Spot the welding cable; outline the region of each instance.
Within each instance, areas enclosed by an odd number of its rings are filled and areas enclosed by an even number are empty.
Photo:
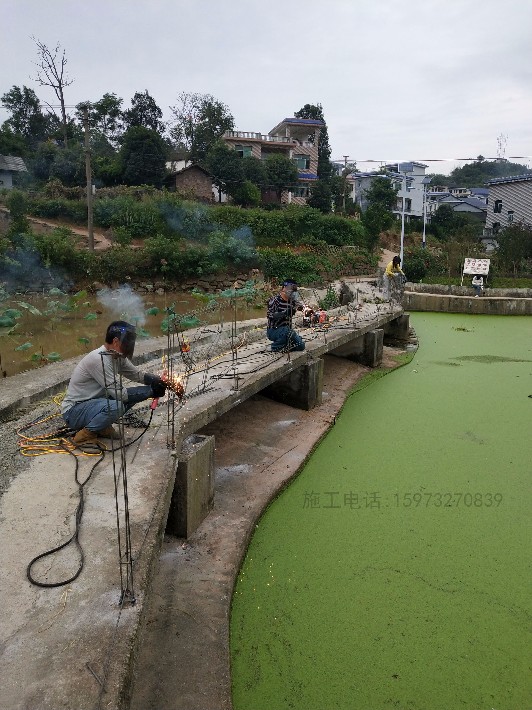
[[[31,560],[26,569],[26,574],[29,581],[36,586],[46,588],[53,588],[67,585],[75,580],[80,574],[84,565],[84,554],[83,549],[79,541],[79,536],[80,526],[84,508],[84,488],[91,478],[96,468],[103,460],[105,456],[105,450],[100,448],[99,457],[98,461],[93,465],[87,477],[83,483],[78,480],[79,464],[78,457],[71,451],[66,451],[75,457],[75,481],[78,487],[79,499],[75,514],[75,530],[72,536],[66,541],[60,545],[38,555]],[[55,582],[43,582],[36,579],[32,573],[32,567],[36,562],[57,552],[65,548],[73,541],[78,549],[80,559],[78,567],[74,574],[66,580]]]
[[[26,572],[28,580],[33,584],[40,587],[50,588],[64,586],[74,581],[82,571],[84,564],[84,552],[79,540],[79,533],[84,507],[85,487],[91,478],[96,468],[103,460],[107,451],[101,444],[95,444],[100,451],[94,452],[80,450],[83,456],[99,456],[98,460],[92,467],[85,481],[81,483],[78,478],[79,466],[78,455],[74,453],[74,449],[66,448],[62,451],[55,450],[42,451],[42,453],[66,453],[75,457],[75,481],[78,487],[79,499],[75,515],[75,531],[69,539],[60,545],[33,558],[28,565]],[[80,561],[77,571],[69,578],[58,582],[41,582],[35,579],[32,573],[32,567],[36,562],[65,548],[74,541],[79,551]],[[151,424],[154,411],[157,405],[152,403],[159,400],[154,399],[150,406],[151,412],[148,423],[137,437],[123,446],[124,449],[132,445],[144,435]],[[114,449],[114,451],[121,450],[121,446]],[[68,446],[71,442],[63,442]]]

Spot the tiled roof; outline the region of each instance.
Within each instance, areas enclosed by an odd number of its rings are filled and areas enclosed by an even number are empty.
[[[532,180],[532,172],[527,174],[514,176],[510,176],[498,178],[494,178],[487,183],[489,185],[493,185],[505,183],[508,183],[524,181],[528,181]]]
[[[13,156],[8,156],[0,155],[0,170],[11,171],[27,171],[27,169],[22,158]]]

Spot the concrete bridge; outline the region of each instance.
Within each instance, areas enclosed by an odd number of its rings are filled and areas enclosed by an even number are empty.
[[[236,334],[229,325],[193,344],[210,352],[209,370],[198,368],[188,376],[186,399],[172,411],[162,405],[156,410],[152,426],[144,436],[126,450],[135,604],[121,604],[113,471],[120,452],[105,457],[88,484],[80,536],[86,564],[80,576],[68,586],[42,590],[30,584],[24,575],[27,563],[36,555],[60,543],[72,533],[72,523],[78,492],[73,481],[73,457],[53,454],[29,459],[26,467],[16,475],[0,500],[1,567],[0,600],[3,611],[0,668],[3,686],[0,708],[15,710],[31,707],[45,710],[66,707],[91,710],[98,707],[127,708],[142,616],[165,530],[184,539],[198,527],[214,503],[214,439],[196,432],[259,392],[306,411],[320,404],[322,398],[323,356],[330,354],[374,367],[380,364],[384,338],[408,340],[410,319],[399,306],[373,304],[360,313],[339,309],[329,329],[303,331],[307,343],[305,352],[273,355],[265,338],[264,319],[239,324]],[[23,408],[65,387],[75,362],[70,361],[12,378],[2,383],[0,414],[5,422]],[[64,579],[79,560],[69,552],[65,558],[53,559],[34,571],[43,578]],[[147,369],[158,370],[167,339],[161,338],[139,346],[137,360],[147,363]],[[94,460],[79,460],[79,479],[89,474]],[[237,357],[233,346],[236,335],[240,339]],[[41,407],[26,417],[33,420]],[[9,427],[2,424],[4,441]],[[169,435],[174,448],[167,449]],[[134,440],[135,429],[127,437]]]

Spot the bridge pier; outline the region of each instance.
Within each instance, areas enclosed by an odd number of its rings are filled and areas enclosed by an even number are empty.
[[[403,314],[392,320],[384,325],[384,332],[385,336],[398,340],[407,341],[409,338],[410,331],[409,318],[409,314]]]
[[[270,398],[300,409],[309,410],[322,403],[323,375],[324,363],[322,357],[310,361],[290,372],[286,375],[262,390],[262,394]]]
[[[188,538],[198,527],[214,506],[214,454],[215,444],[213,436],[200,435],[194,434],[185,439],[178,457],[175,480],[166,527],[166,532],[174,536]]]
[[[381,364],[383,355],[383,349],[384,331],[381,327],[367,332],[361,336],[331,351],[331,354],[353,360],[370,367],[376,367]]]

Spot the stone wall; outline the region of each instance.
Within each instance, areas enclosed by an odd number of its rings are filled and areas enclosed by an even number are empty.
[[[234,275],[218,275],[206,276],[195,279],[188,279],[178,283],[172,283],[161,281],[140,282],[136,284],[131,284],[135,291],[142,293],[147,293],[154,292],[162,295],[166,291],[190,291],[195,288],[203,291],[207,293],[214,293],[228,289],[234,288],[238,289],[244,287],[247,281],[253,280],[256,285],[261,285],[265,282],[261,273],[253,273],[241,273]],[[91,286],[97,290],[103,287],[103,284],[95,283]]]

